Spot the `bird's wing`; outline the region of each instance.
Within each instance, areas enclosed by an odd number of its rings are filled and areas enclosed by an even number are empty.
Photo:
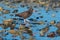
[[[28,11],[26,11],[19,14],[22,15],[22,16],[28,14]]]

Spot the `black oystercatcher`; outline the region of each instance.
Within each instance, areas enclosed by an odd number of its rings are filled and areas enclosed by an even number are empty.
[[[33,11],[32,7],[30,7],[29,10],[18,14],[16,14],[14,15],[20,17],[24,18],[24,24],[26,22],[26,18],[30,17],[31,16]]]

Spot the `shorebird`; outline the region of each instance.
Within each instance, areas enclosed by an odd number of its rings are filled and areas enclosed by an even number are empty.
[[[29,17],[32,15],[33,11],[32,7],[30,7],[29,10],[21,13],[16,14],[14,15],[20,17],[24,18],[24,23],[28,22],[30,21],[25,19]]]

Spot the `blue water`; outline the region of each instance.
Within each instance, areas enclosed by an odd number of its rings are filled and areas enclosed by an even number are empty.
[[[33,14],[28,18],[26,19],[32,18],[36,19],[37,18],[35,17],[43,16],[43,18],[40,18],[36,20],[40,21],[43,20],[43,21],[47,20],[49,22],[47,22],[43,25],[32,25],[35,26],[31,28],[33,32],[33,33],[37,33],[35,34],[34,35],[35,39],[38,40],[60,40],[60,37],[58,36],[53,38],[43,37],[40,36],[39,33],[38,29],[41,29],[45,27],[47,23],[49,24],[52,20],[56,20],[56,22],[60,21],[60,9],[52,10],[51,8],[50,11],[49,10],[47,14],[46,11],[44,7],[40,7],[42,8],[34,8],[34,10],[38,10],[38,12],[33,12]],[[28,10],[26,5],[26,7],[20,7],[18,4],[17,8],[10,8],[3,4],[0,4],[0,7],[4,7],[2,8],[10,10],[10,12],[11,13],[2,15],[8,17],[6,19],[15,18],[14,17],[16,16],[11,17],[10,14],[14,14],[11,12],[15,9],[16,9],[20,10],[17,12],[20,13]],[[54,31],[54,33],[57,29],[57,28],[53,26],[52,28],[51,26],[48,32],[49,33]],[[3,37],[8,39],[7,40],[13,40],[12,39],[14,38],[10,37],[13,35],[11,34],[10,34],[5,37]],[[0,23],[4,22],[1,20],[5,20],[5,19],[4,17],[3,19],[1,15],[0,18]],[[14,39],[21,40],[19,36],[18,36]],[[55,14],[57,15],[54,17],[54,18],[50,15]],[[17,25],[16,23],[16,27],[19,27],[18,23]],[[0,27],[0,30],[4,29]],[[7,28],[7,30],[10,30],[10,28]],[[42,13],[40,15],[37,13]],[[22,22],[20,20],[17,22]],[[28,37],[28,35],[24,35],[27,37]],[[7,39],[4,39],[5,40],[6,40]],[[59,12],[56,12],[57,11]],[[0,12],[0,14],[1,14],[1,13]],[[23,20],[22,19],[22,21],[23,21]],[[46,34],[47,34],[47,33],[46,32]]]

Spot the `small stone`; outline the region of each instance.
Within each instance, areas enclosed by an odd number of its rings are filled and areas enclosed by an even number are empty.
[[[27,30],[27,33],[32,36],[33,36],[32,31],[33,30]]]
[[[13,20],[18,20],[18,18],[13,18]]]
[[[39,24],[44,24],[44,21],[40,21]]]
[[[0,7],[0,11],[3,11],[3,9],[4,8]]]
[[[12,19],[7,19],[9,20],[4,20],[3,23],[3,25],[4,23],[3,28],[7,28],[10,27],[13,21]]]
[[[56,24],[56,26],[59,30],[60,29],[60,22]]]
[[[40,16],[40,18],[43,18],[43,16]]]
[[[25,24],[21,24],[19,28],[20,31],[24,31],[25,27]]]
[[[47,20],[44,21],[47,22]]]
[[[40,36],[44,36],[45,34],[49,29],[49,27],[46,27],[40,30]]]
[[[17,32],[14,30],[9,30],[9,33],[14,34]]]
[[[3,10],[2,13],[7,14],[11,12],[8,10]]]
[[[12,24],[10,27],[11,31],[12,30],[15,28],[15,24]]]
[[[52,17],[55,17],[57,15],[53,14],[52,13]]]
[[[17,13],[19,11],[17,9],[12,12],[13,13]]]
[[[9,33],[6,33],[6,35],[9,35]]]
[[[36,19],[39,19],[39,17],[36,17]]]
[[[37,8],[37,6],[34,6],[34,8]]]
[[[53,32],[49,34],[46,36],[51,38],[55,37],[55,32]]]
[[[13,20],[11,19],[7,19],[9,20],[5,20],[4,19],[3,24],[7,25],[13,22]]]
[[[9,6],[9,8],[18,8],[15,6],[11,6],[13,5]]]
[[[60,30],[59,28],[56,32],[60,37]]]
[[[54,19],[53,21],[50,22],[50,24],[54,25],[56,23]]]
[[[20,5],[21,7],[25,7],[25,5]]]

